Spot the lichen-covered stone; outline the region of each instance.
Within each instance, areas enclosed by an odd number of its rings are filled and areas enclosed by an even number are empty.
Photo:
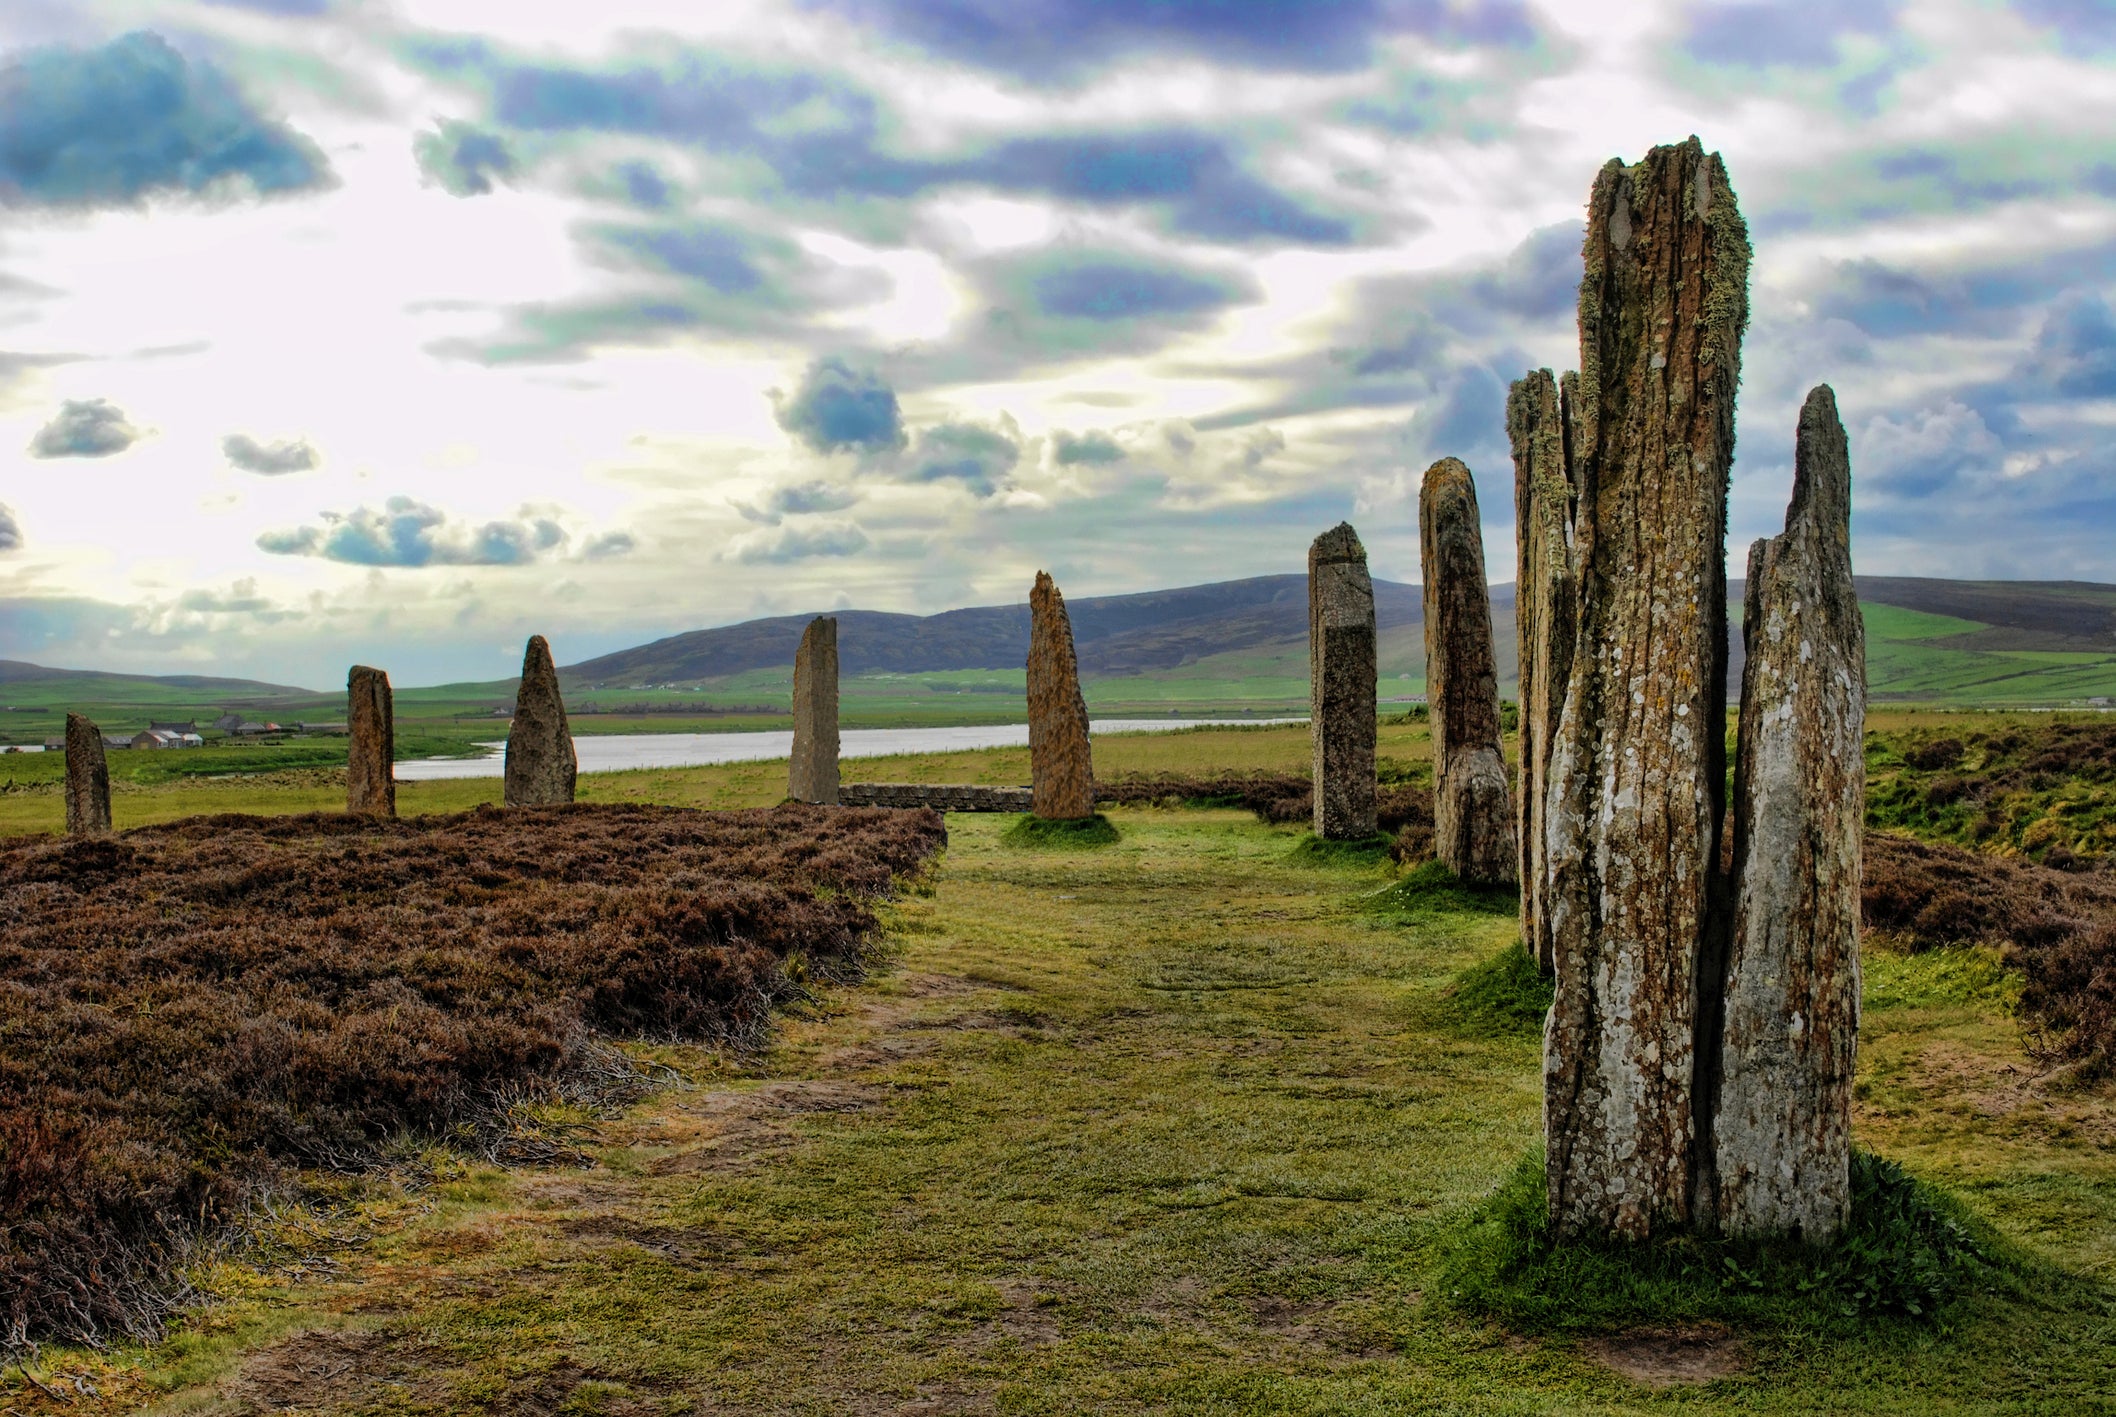
[[[1717,1103],[1712,1135],[1719,1227],[1732,1235],[1794,1234],[1811,1241],[1826,1240],[1844,1226],[1850,1212],[1849,1131],[1860,995],[1858,940],[1864,794],[1864,641],[1849,548],[1850,474],[1847,443],[1831,389],[1822,385],[1809,394],[1797,431],[1794,489],[1783,535],[1754,543],[1748,559],[1744,666],[1736,760],[1733,925],[1725,973]]]
[[[1479,884],[1511,883],[1516,873],[1515,829],[1501,740],[1502,726],[1480,514],[1471,470],[1456,458],[1443,458],[1425,471],[1419,502],[1426,679],[1434,769],[1435,852],[1439,860],[1463,880]]]
[[[789,797],[800,802],[836,804],[840,801],[839,673],[835,617],[817,617],[806,627],[796,653],[793,681],[793,736],[789,774]]]
[[[102,735],[96,725],[84,716],[70,712],[66,715],[64,752],[66,829],[69,835],[98,835],[108,833],[112,827],[109,778]]]
[[[386,672],[366,666],[353,666],[348,679],[348,809],[349,813],[395,816],[393,702],[391,687]]]
[[[573,802],[576,788],[577,758],[553,660],[545,637],[536,634],[528,640],[505,756],[503,801],[507,807],[547,806]]]
[[[1549,767],[1545,836],[1556,995],[1545,1037],[1546,1181],[1551,1218],[1559,1233],[1638,1238],[1689,1223],[1697,1079],[1693,1041],[1700,982],[1718,978],[1713,938],[1723,797],[1726,651],[1724,528],[1749,257],[1747,234],[1720,160],[1692,140],[1653,150],[1634,167],[1612,160],[1598,176],[1591,199],[1580,302],[1580,396],[1575,443],[1578,610],[1574,660]]]
[[[1357,840],[1376,833],[1377,650],[1374,599],[1364,548],[1352,526],[1343,523],[1315,538],[1309,551],[1308,571],[1314,807],[1313,832],[1324,839]]]
[[[1031,639],[1027,670],[1033,814],[1048,819],[1083,819],[1094,815],[1094,786],[1088,718],[1080,686],[1073,638],[1062,595],[1047,572],[1038,571],[1031,594]]]
[[[1521,935],[1525,947],[1547,975],[1554,967],[1544,894],[1543,810],[1551,751],[1570,671],[1576,605],[1572,553],[1573,486],[1569,442],[1570,409],[1567,392],[1576,388],[1576,376],[1568,373],[1562,386],[1547,369],[1534,371],[1512,385],[1507,406],[1508,428],[1514,464],[1517,542],[1516,609],[1519,679],[1517,844],[1519,859]]]

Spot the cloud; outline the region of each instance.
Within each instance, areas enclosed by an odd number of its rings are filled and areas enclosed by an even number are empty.
[[[1166,206],[1171,226],[1183,233],[1220,241],[1344,245],[1354,238],[1350,222],[1309,208],[1249,174],[1226,139],[1203,130],[1165,127],[1013,138],[948,159],[903,159],[880,149],[880,107],[874,98],[833,75],[743,67],[714,55],[686,54],[663,69],[636,67],[613,70],[510,64],[486,54],[428,48],[423,51],[428,67],[484,73],[493,85],[493,117],[509,127],[540,132],[610,132],[663,138],[720,155],[754,159],[789,193],[830,201],[845,197],[910,198],[932,190],[963,187],[1040,195],[1097,207]]]
[[[1123,460],[1126,455],[1123,448],[1108,433],[1093,431],[1078,436],[1062,430],[1053,435],[1053,460],[1060,466],[1093,465],[1106,465]]]
[[[2084,290],[2063,298],[2046,318],[2035,341],[2031,365],[2059,393],[2070,397],[2092,399],[2116,397],[2116,319],[2101,294]]]
[[[810,364],[792,396],[773,395],[777,421],[782,428],[819,454],[841,451],[879,452],[901,448],[906,442],[897,398],[893,389],[870,370],[857,370],[840,357],[823,357]]]
[[[441,120],[435,131],[419,133],[414,140],[414,158],[425,177],[457,197],[491,194],[496,181],[511,182],[517,171],[517,162],[503,138],[458,120]]]
[[[593,561],[611,559],[628,554],[636,549],[636,540],[631,534],[621,531],[612,531],[593,536],[583,543],[580,553],[581,559]]]
[[[355,565],[393,567],[522,565],[562,555],[570,534],[551,517],[525,514],[514,520],[496,520],[477,525],[454,521],[440,510],[405,496],[392,496],[378,512],[363,506],[346,513],[323,512],[322,524],[265,532],[256,539],[258,547],[270,554],[308,556]],[[598,537],[602,555],[615,554],[613,541]]]
[[[911,460],[910,480],[923,483],[958,482],[979,497],[990,497],[997,491],[1001,479],[1018,464],[1021,449],[1017,431],[1010,423],[1000,429],[967,423],[946,423],[922,430]]]
[[[59,414],[36,434],[29,446],[30,456],[42,459],[69,457],[106,457],[125,451],[143,435],[127,421],[123,412],[103,398],[81,401],[66,400]]]
[[[1521,0],[1178,0],[1115,5],[1105,0],[1048,0],[1026,5],[1016,0],[806,0],[807,4],[892,33],[941,55],[1036,81],[1071,77],[1087,66],[1146,53],[1187,53],[1222,62],[1275,70],[1342,71],[1364,67],[1377,37],[1406,32],[1454,45],[1519,45],[1533,42],[1535,32]]]
[[[815,513],[842,510],[858,501],[858,494],[852,489],[834,485],[821,480],[811,480],[776,489],[767,502],[768,509],[778,515]]]
[[[318,17],[328,13],[335,0],[204,0],[209,4],[229,8],[245,9],[285,17]]]
[[[644,266],[702,282],[723,295],[747,295],[764,285],[764,276],[751,256],[751,241],[740,233],[724,227],[694,224],[671,227],[602,228],[597,234],[606,246],[625,253]]]
[[[652,165],[644,162],[628,162],[616,168],[616,174],[624,186],[627,197],[634,205],[651,210],[663,210],[669,205],[671,194],[669,185]]]
[[[2030,23],[2054,30],[2065,40],[2083,47],[2116,47],[2116,13],[2102,0],[2011,0],[2012,8]]]
[[[19,520],[12,508],[4,504],[0,504],[0,554],[16,551],[21,549],[25,543]]]
[[[1184,316],[1213,310],[1234,303],[1241,294],[1229,284],[1176,269],[1108,260],[1064,264],[1035,276],[1031,284],[1035,300],[1044,313],[1070,319],[1120,321],[1167,315]]]
[[[1828,67],[1837,63],[1840,38],[1847,34],[1887,35],[1893,28],[1900,0],[1736,0],[1704,0],[1691,6],[1684,48],[1695,58],[1710,63],[1757,67],[1771,66]]]
[[[744,564],[784,564],[807,559],[852,556],[870,545],[868,535],[856,524],[844,521],[824,521],[806,525],[782,527],[771,531],[762,531],[737,538],[734,548],[735,559]]]
[[[311,470],[318,466],[320,460],[314,448],[304,440],[289,440],[265,445],[247,434],[228,434],[222,441],[223,451],[229,462],[238,469],[263,476],[276,476]]]
[[[220,71],[203,60],[192,64],[155,33],[135,31],[94,50],[49,47],[31,50],[0,68],[0,201],[58,207],[129,206],[154,193],[216,194],[237,183],[265,195],[320,188],[333,181],[326,159],[313,142],[281,123],[259,115]]]

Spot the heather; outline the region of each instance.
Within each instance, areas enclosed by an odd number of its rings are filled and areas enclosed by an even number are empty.
[[[2116,716],[2101,714],[2089,718],[1980,716],[1926,722],[1913,729],[1868,736],[1868,825],[1989,850],[2021,853],[2061,869],[2088,869],[2116,851]]]
[[[754,1046],[794,975],[855,975],[877,927],[874,905],[946,840],[938,814],[791,807],[725,813],[642,806],[578,806],[380,821],[337,815],[200,817],[103,839],[36,841],[0,855],[0,1340],[151,1335],[186,1244],[235,1220],[254,1191],[306,1168],[358,1168],[393,1137],[474,1127],[523,1087],[594,1063],[599,1038],[644,1037]]]

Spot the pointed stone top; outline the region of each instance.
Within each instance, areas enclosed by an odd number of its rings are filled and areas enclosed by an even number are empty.
[[[1310,548],[1309,561],[1311,568],[1326,564],[1353,562],[1365,563],[1366,557],[1364,548],[1354,528],[1347,521],[1317,536]]]
[[[1832,387],[1824,383],[1810,391],[1801,412],[1796,439],[1795,480],[1786,523],[1789,531],[1803,520],[1820,529],[1842,528],[1849,521],[1850,475],[1847,437],[1839,416]]]
[[[1032,589],[1032,595],[1055,593],[1056,589],[1054,580],[1046,571],[1038,569]]]
[[[525,677],[534,674],[555,673],[555,667],[547,640],[544,636],[537,634],[529,637],[526,647],[523,673]]]

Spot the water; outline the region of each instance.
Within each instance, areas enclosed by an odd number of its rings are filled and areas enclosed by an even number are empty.
[[[574,743],[581,773],[783,759],[790,756],[792,735],[789,731],[575,736]],[[841,730],[840,756],[845,759],[1026,746],[1029,732],[1026,723],[954,727]],[[505,758],[497,751],[490,756],[472,759],[427,759],[397,762],[393,774],[398,781],[501,777]],[[1170,718],[1091,720],[1091,734],[1161,732],[1190,727],[1305,723],[1305,718],[1195,720]],[[503,741],[479,745],[498,751]]]

